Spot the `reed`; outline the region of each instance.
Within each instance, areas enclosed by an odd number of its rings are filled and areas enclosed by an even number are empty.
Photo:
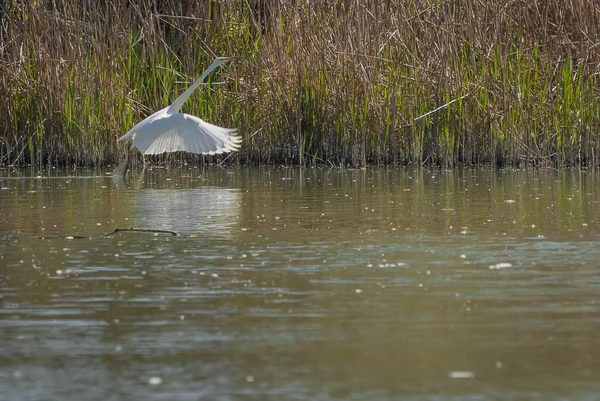
[[[598,166],[600,145],[600,32],[600,6],[594,2],[549,2],[537,0],[525,4],[510,2],[369,0],[328,2],[247,0],[168,1],[134,0],[58,0],[51,2],[7,0],[0,14],[0,94],[6,103],[0,110],[0,163],[6,165],[103,165],[116,162],[127,150],[115,140],[143,117],[171,102],[218,55],[237,55],[240,59],[217,75],[185,105],[185,111],[223,126],[238,127],[244,139],[243,150],[227,158],[229,164],[288,164],[350,166],[404,164],[442,166],[493,164],[504,165]],[[190,157],[205,162],[219,159]]]

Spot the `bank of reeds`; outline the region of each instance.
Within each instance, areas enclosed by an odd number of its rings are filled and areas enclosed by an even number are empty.
[[[600,161],[600,4],[589,1],[554,2],[538,0],[528,2],[457,0],[428,1],[376,0],[341,1],[263,0],[152,1],[148,0],[5,0],[0,12],[0,92],[4,105],[0,110],[0,164],[71,165],[109,164],[119,159],[126,150],[115,140],[143,117],[171,102],[217,56],[240,56],[233,64],[212,77],[209,89],[199,89],[183,110],[219,125],[239,128],[244,141],[242,151],[229,157],[227,162],[342,165],[401,164],[452,166],[488,163],[504,165],[598,165]]]

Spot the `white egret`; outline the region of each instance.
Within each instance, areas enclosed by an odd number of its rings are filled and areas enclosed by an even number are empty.
[[[240,149],[241,137],[236,135],[237,129],[224,128],[210,124],[197,117],[180,112],[181,107],[194,91],[215,68],[232,59],[232,57],[218,57],[194,83],[169,106],[154,113],[140,122],[124,135],[120,137],[119,141],[131,141],[132,147],[137,148],[143,155],[149,155],[180,151],[193,153],[210,155],[236,151]]]

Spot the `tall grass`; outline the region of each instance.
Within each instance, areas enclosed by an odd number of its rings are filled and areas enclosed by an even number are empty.
[[[218,55],[236,55],[240,58],[219,73],[184,106],[185,111],[219,125],[239,128],[244,140],[243,149],[226,161],[245,164],[271,163],[344,165],[401,164],[451,166],[466,164],[598,166],[600,145],[600,6],[595,2],[511,2],[374,0],[319,2],[304,0],[265,1],[261,0],[154,1],[146,0],[57,0],[52,2],[6,0],[0,19],[0,93],[7,106],[0,108],[0,164],[71,165],[98,165],[115,162],[126,150],[115,140],[146,115],[170,103]]]

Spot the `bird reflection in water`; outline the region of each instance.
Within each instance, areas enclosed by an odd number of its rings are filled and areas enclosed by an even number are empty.
[[[241,200],[241,191],[234,189],[211,187],[204,187],[195,189],[149,189],[137,192],[132,200],[133,205],[132,224],[141,227],[152,227],[158,229],[172,230],[186,236],[192,235],[217,237],[222,236],[229,237],[233,232],[238,230]]]

